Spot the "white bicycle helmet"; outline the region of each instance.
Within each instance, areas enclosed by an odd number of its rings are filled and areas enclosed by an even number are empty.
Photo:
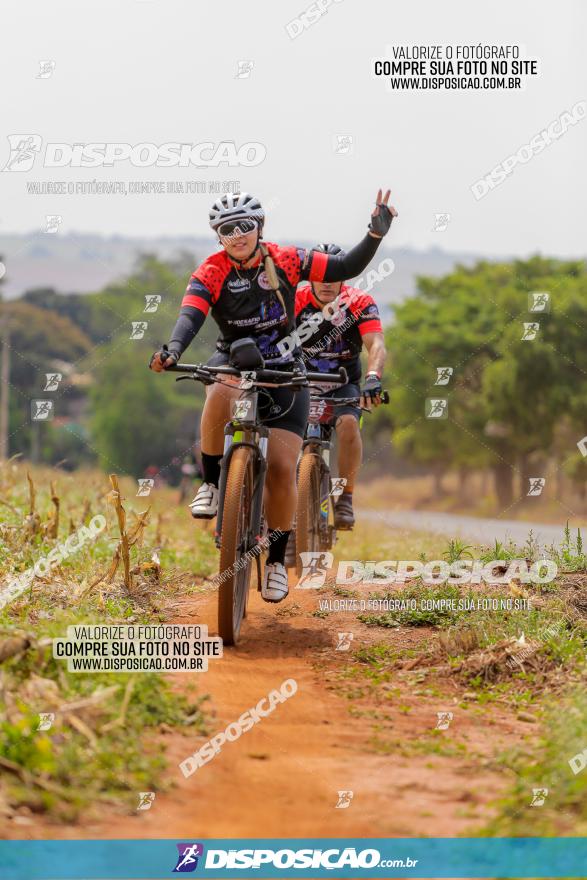
[[[214,203],[209,213],[209,218],[210,226],[215,230],[223,223],[230,220],[235,220],[243,218],[247,218],[257,220],[261,228],[265,218],[265,214],[260,202],[257,198],[247,193],[226,193]]]

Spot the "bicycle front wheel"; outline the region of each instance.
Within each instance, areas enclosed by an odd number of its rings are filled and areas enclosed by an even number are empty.
[[[320,457],[307,447],[304,452],[300,461],[298,475],[298,494],[296,518],[296,559],[298,576],[301,576],[303,567],[300,554],[304,552],[315,552],[320,550]]]
[[[253,450],[244,446],[235,450],[231,458],[226,482],[220,543],[220,579],[218,601],[218,629],[225,645],[233,645],[237,643],[243,618],[245,614],[253,554],[247,554],[247,536],[250,530],[254,476],[253,459]]]

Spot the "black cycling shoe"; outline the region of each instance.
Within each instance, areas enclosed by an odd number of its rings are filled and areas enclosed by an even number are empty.
[[[335,506],[334,515],[334,525],[337,530],[349,530],[353,528],[355,520],[352,503],[352,495],[348,493],[343,493],[338,500]]]

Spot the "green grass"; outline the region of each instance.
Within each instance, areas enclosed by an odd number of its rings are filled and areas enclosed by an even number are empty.
[[[564,698],[551,700],[546,710],[542,731],[542,738],[537,748],[512,751],[501,756],[501,763],[516,775],[507,795],[498,802],[498,815],[481,833],[487,836],[584,836],[587,832],[587,768],[575,775],[567,762],[587,747],[587,697],[584,682],[581,689]],[[544,805],[530,807],[533,788],[549,788]]]
[[[420,607],[420,603],[428,599],[443,600],[457,600],[462,596],[457,585],[443,584],[438,587],[424,585],[417,582],[397,592],[387,592],[382,597],[375,594],[374,598],[409,600],[415,599],[417,606],[415,610],[393,611],[384,612],[380,614],[362,614],[357,616],[360,621],[370,626],[392,627],[403,626],[448,626],[458,620],[458,612],[445,608],[427,610]]]
[[[171,679],[152,673],[69,673],[65,663],[52,658],[51,638],[65,636],[67,627],[76,624],[152,623],[166,619],[165,604],[169,597],[198,589],[196,578],[212,575],[216,561],[212,532],[197,530],[182,510],[173,506],[173,493],[162,489],[140,544],[131,550],[131,567],[150,560],[156,549],[163,564],[160,582],[136,573],[134,592],[129,594],[123,584],[121,567],[109,585],[108,580],[78,596],[80,584],[90,585],[98,574],[108,571],[119,537],[115,514],[105,501],[110,487],[106,475],[82,471],[73,475],[57,474],[57,491],[61,498],[59,542],[98,513],[106,517],[109,527],[42,578],[35,578],[30,588],[0,610],[0,644],[14,636],[30,636],[34,647],[2,663],[2,690],[0,694],[0,757],[5,760],[0,793],[13,808],[24,805],[37,812],[48,811],[54,820],[73,821],[85,809],[136,809],[139,791],[162,791],[167,784],[165,753],[156,734],[161,726],[194,735],[206,732],[205,699],[194,682],[180,692],[170,686]],[[15,509],[0,504],[0,582],[4,586],[54,548],[56,541],[40,533],[27,537],[22,521],[28,510],[28,488],[23,468],[13,468],[1,494]],[[56,477],[55,472],[34,468],[38,513],[45,524],[52,508],[47,481]],[[152,500],[136,497],[136,484],[126,478],[121,484],[129,531],[136,521],[131,511],[143,512]],[[48,731],[39,731],[39,713],[54,712],[54,723]],[[95,696],[108,688],[105,696],[68,714],[67,706]],[[163,509],[161,521],[155,512],[158,504]]]
[[[443,559],[442,554],[445,543],[443,538],[431,533],[394,529],[370,521],[368,522],[358,522],[354,530],[349,532],[338,532],[335,552],[338,559],[363,561],[374,560],[426,560]]]
[[[561,570],[571,572],[585,571],[587,568],[587,556],[584,551],[582,536],[580,529],[577,529],[577,534],[574,539],[571,533],[568,521],[564,531],[564,538],[560,548],[551,548],[551,554]]]

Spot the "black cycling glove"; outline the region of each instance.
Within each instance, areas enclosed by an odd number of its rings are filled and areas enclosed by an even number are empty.
[[[167,344],[164,344],[161,349],[155,352],[151,357],[149,363],[149,367],[151,367],[156,358],[159,358],[160,362],[163,363],[169,358],[173,358],[176,365],[181,355],[176,351],[169,351]]]
[[[372,216],[368,228],[375,235],[379,237],[383,237],[388,233],[394,216],[389,208],[383,204],[378,204],[379,210],[377,216]]]
[[[381,395],[382,389],[381,379],[374,373],[367,376],[361,391],[361,395],[373,401],[376,397]]]

